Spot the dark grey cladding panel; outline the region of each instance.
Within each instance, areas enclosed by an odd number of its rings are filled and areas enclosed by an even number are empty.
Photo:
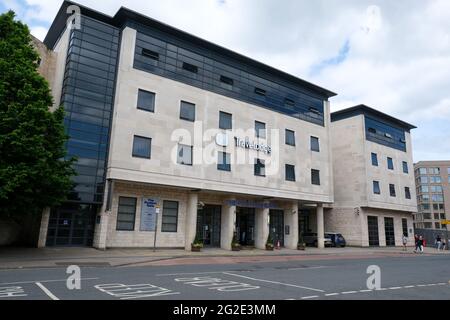
[[[119,46],[120,30],[109,25],[82,15],[81,24],[81,29],[71,31],[61,100],[66,112],[65,127],[70,139],[67,143],[68,156],[79,159],[74,167],[77,173],[73,179],[75,186],[69,197],[69,201],[84,203],[102,203],[104,190],[107,155],[109,147],[109,136],[114,98],[114,93]]]
[[[259,106],[319,125],[324,126],[324,102],[327,98],[296,84],[290,83],[279,77],[272,76],[241,62],[228,58],[210,50],[196,46],[161,31],[129,20],[126,25],[137,30],[134,65],[136,69],[145,71],[219,94]],[[183,68],[184,62],[197,67],[197,72],[188,71]],[[233,80],[233,85],[221,81],[221,75]],[[261,89],[264,95],[255,93],[256,88]],[[148,51],[143,54],[143,49]]]
[[[385,122],[380,119],[375,118],[374,116],[370,117],[366,115],[365,118],[365,123],[366,139],[373,142],[405,152],[407,151],[406,144],[405,129],[389,124]]]

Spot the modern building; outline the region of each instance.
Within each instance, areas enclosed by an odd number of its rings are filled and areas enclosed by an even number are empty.
[[[422,161],[415,164],[414,167],[417,194],[418,212],[415,216],[415,228],[424,229],[446,230],[447,225],[441,225],[442,220],[450,220],[450,190],[449,186],[450,182],[450,161]]]
[[[364,105],[359,105],[354,107],[332,113],[331,122],[334,187],[334,203],[326,211],[325,227],[327,231],[339,232],[344,235],[349,245],[360,246],[401,246],[403,234],[408,237],[410,245],[414,244],[413,215],[417,210],[410,131],[416,127]]]
[[[67,14],[68,7],[75,4],[65,1],[53,22],[44,43],[56,56],[52,89],[56,105],[63,104],[67,112],[65,125],[70,138],[67,145],[69,157],[77,156],[75,187],[66,204],[43,213],[40,246],[92,245],[97,248],[128,247],[190,248],[196,236],[208,246],[230,249],[234,231],[242,246],[264,248],[269,234],[287,248],[297,248],[299,229],[310,229],[313,224],[319,231],[324,229],[323,206],[333,203],[333,178],[330,135],[330,105],[328,100],[335,93],[122,7],[113,18],[79,5],[75,15]],[[314,213],[315,221],[306,218]],[[323,246],[322,236],[318,246]]]

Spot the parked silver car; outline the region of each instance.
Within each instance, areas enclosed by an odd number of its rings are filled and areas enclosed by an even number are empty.
[[[318,240],[317,233],[304,233],[303,236],[303,241],[309,246],[313,246],[317,247]],[[328,246],[333,246],[333,244],[332,240],[329,236],[325,235],[324,241],[324,245],[327,247]]]

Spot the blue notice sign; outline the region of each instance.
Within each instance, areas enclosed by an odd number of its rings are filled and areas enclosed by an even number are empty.
[[[141,208],[141,210],[140,231],[156,231],[157,214],[159,213],[159,199],[149,198],[143,198]]]

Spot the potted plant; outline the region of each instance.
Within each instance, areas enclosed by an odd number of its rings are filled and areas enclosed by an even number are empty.
[[[241,250],[241,246],[237,238],[237,237],[236,233],[234,233],[231,245],[232,251],[239,251]]]
[[[198,234],[197,234],[194,241],[191,245],[191,251],[194,252],[200,252],[203,247],[203,242],[199,239]]]
[[[270,232],[266,243],[266,250],[271,251],[275,250],[274,249],[274,246],[273,239],[271,234]]]
[[[297,247],[298,250],[305,250],[306,248],[306,243],[304,241],[302,236],[300,236],[299,239]]]

